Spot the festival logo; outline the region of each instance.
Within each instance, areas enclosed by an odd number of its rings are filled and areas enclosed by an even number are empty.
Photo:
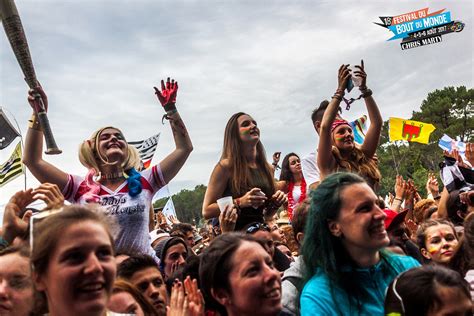
[[[460,21],[451,20],[451,11],[444,12],[445,9],[430,13],[428,13],[429,8],[425,8],[419,10],[395,16],[389,16],[379,17],[383,23],[374,23],[390,30],[395,35],[387,41],[402,39],[400,45],[402,50],[409,49],[442,42],[442,35],[457,32],[461,32],[464,28],[465,24]]]

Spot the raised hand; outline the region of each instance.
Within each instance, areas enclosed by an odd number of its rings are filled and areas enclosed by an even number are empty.
[[[281,152],[275,152],[273,155],[273,165],[277,165],[280,159]]]
[[[56,184],[47,183],[43,183],[37,188],[33,190],[34,198],[35,200],[39,199],[44,201],[46,203],[46,207],[42,210],[48,210],[60,208],[64,205],[64,197],[59,188]]]
[[[431,193],[434,198],[438,196],[439,196],[439,189],[438,182],[436,177],[433,173],[429,173],[426,185],[426,189],[428,193]]]
[[[164,107],[166,111],[172,110],[175,106],[178,88],[178,82],[173,79],[170,82],[170,78],[168,76],[166,83],[162,80],[161,81],[161,91],[156,87],[154,87],[155,91],[155,93],[162,106]]]
[[[16,193],[12,196],[8,202],[5,207],[3,219],[3,225],[2,229],[3,233],[3,238],[9,243],[13,242],[16,237],[21,235],[25,233],[27,229],[29,219],[32,215],[31,211],[27,211],[23,216],[23,218],[20,218],[21,214],[26,207],[35,200],[33,189],[29,189],[25,191],[20,191]]]
[[[36,88],[28,90],[28,101],[30,105],[33,109],[36,114],[42,110],[40,98],[38,97],[41,97],[43,103],[44,109],[47,113],[48,107],[48,100],[46,95],[42,87],[38,81],[38,85]]]
[[[402,176],[401,175],[397,175],[396,179],[395,188],[395,198],[401,200],[403,200],[406,196],[406,195],[408,188],[406,181],[404,181]]]
[[[355,65],[355,68],[359,69],[355,71],[354,70],[354,75],[360,77],[361,77],[362,81],[360,87],[362,90],[367,87],[366,83],[367,75],[364,69],[364,63],[362,59],[361,61],[361,65]]]
[[[340,91],[339,90],[343,92],[347,85],[347,81],[351,78],[351,71],[349,68],[349,64],[345,65],[343,65],[345,64],[341,65],[338,71],[338,89],[336,90]]]
[[[472,165],[470,166],[474,167],[474,143],[467,143],[466,146],[465,154],[467,161]]]

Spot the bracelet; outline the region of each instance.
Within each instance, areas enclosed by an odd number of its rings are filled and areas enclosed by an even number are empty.
[[[359,89],[361,92],[367,91],[368,89],[368,87],[366,86],[360,86]]]
[[[344,89],[340,89],[338,88],[335,93],[336,94],[340,94],[338,95],[344,96],[345,92],[344,94]]]
[[[364,99],[365,98],[372,96],[372,90],[368,89],[364,91],[363,92],[361,95]]]
[[[435,196],[437,197],[433,197],[434,200],[438,200],[442,197],[439,195]]]
[[[403,201],[403,199],[395,197],[394,200],[397,200],[401,202]]]
[[[240,209],[241,203],[240,198],[236,198],[234,201],[235,206],[236,204],[237,209]]]
[[[40,131],[42,131],[42,127],[41,127],[40,123],[36,114],[32,114],[31,119],[27,122],[29,122],[28,127],[35,130]]]
[[[171,103],[168,103],[163,106],[165,111],[168,113],[168,112],[173,111],[177,111],[176,106],[177,105],[173,102],[169,102]]]
[[[334,98],[340,101],[342,101],[343,97],[339,94],[335,93],[332,97],[334,100]]]
[[[8,247],[9,245],[9,244],[1,235],[0,238],[0,250],[1,250]]]

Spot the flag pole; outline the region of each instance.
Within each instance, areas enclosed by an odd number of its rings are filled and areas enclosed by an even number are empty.
[[[22,154],[24,151],[24,143],[22,134],[21,129],[14,115],[9,110],[4,107],[1,107],[0,105],[0,110],[6,110],[10,115],[13,119],[15,123],[17,128],[20,135],[20,139],[22,150]],[[24,166],[22,162],[21,165],[23,170],[24,178],[24,188],[25,192],[27,188],[27,179],[26,170],[24,170]]]

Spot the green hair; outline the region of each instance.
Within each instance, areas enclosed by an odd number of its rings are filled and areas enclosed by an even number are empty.
[[[334,173],[329,176],[320,183],[316,190],[312,192],[310,208],[305,229],[305,235],[302,249],[302,253],[307,269],[306,280],[309,280],[319,269],[327,275],[331,281],[339,283],[340,277],[340,266],[350,260],[349,255],[342,244],[341,239],[333,235],[329,229],[328,221],[335,220],[339,217],[341,206],[341,191],[348,186],[359,183],[365,183],[364,179],[355,174],[349,173]]]
[[[340,237],[334,236],[329,229],[329,221],[337,220],[340,214],[342,202],[341,192],[347,187],[352,185],[366,182],[363,178],[358,175],[351,173],[342,172],[332,174],[322,181],[318,187],[311,194],[311,202],[305,229],[305,235],[301,251],[306,269],[306,274],[304,275],[305,283],[310,279],[318,272],[324,273],[329,278],[331,294],[334,298],[334,291],[335,287],[339,287],[344,290],[351,305],[355,304],[360,313],[361,304],[367,294],[360,287],[351,275],[355,270],[358,267],[343,245]],[[390,261],[390,255],[383,250],[379,252],[381,260],[386,261],[388,268],[387,273],[397,274]]]

